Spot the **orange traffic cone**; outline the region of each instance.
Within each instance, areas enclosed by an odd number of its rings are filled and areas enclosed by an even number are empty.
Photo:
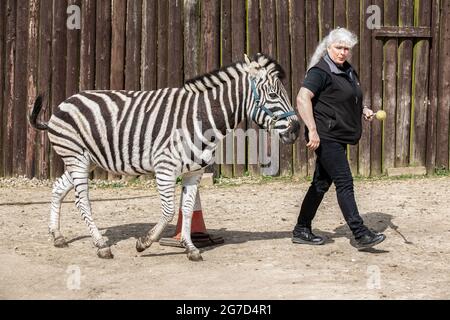
[[[203,217],[202,209],[201,205],[199,192],[197,192],[193,213],[191,224],[191,238],[193,243],[197,248],[209,246],[225,242],[223,238],[219,236],[213,236],[208,234]],[[181,241],[182,220],[183,218],[181,207],[183,199],[181,194],[180,201],[180,206],[178,218],[175,233],[171,238],[161,238],[159,242],[160,245],[169,246],[184,247]]]

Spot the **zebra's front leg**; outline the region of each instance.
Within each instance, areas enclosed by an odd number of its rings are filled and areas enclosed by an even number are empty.
[[[53,239],[54,245],[56,247],[62,248],[67,246],[67,243],[64,237],[61,233],[60,228],[60,218],[61,204],[63,200],[67,194],[73,187],[73,182],[70,174],[66,171],[61,177],[56,180],[53,186],[52,193],[51,207],[49,229],[49,233]]]
[[[196,248],[192,241],[191,236],[191,225],[194,207],[198,190],[198,185],[202,177],[202,173],[196,174],[190,174],[183,176],[183,181],[182,200],[181,209],[183,218],[182,223],[181,240],[187,251],[187,256],[189,260],[194,261],[199,261],[203,260],[203,259],[198,248]]]
[[[162,211],[162,215],[158,223],[144,236],[137,239],[136,244],[136,249],[139,253],[143,251],[151,246],[153,242],[157,242],[160,238],[162,233],[166,227],[173,219],[175,211],[174,202],[175,196],[176,178],[164,174],[156,173],[156,177],[157,187],[160,195]]]

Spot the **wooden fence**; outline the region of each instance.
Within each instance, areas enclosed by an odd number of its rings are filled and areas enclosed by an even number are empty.
[[[45,134],[31,129],[27,123],[27,115],[37,93],[45,93],[49,106],[42,116],[48,120],[53,108],[72,94],[84,89],[107,89],[150,90],[158,88],[180,86],[184,80],[243,58],[244,53],[252,54],[263,52],[277,59],[288,73],[285,84],[293,102],[302,82],[308,61],[320,40],[335,26],[344,26],[356,33],[360,41],[354,49],[351,62],[359,72],[364,92],[364,102],[375,110],[385,109],[388,119],[365,124],[360,145],[349,147],[349,158],[353,173],[365,176],[382,174],[389,167],[426,166],[429,172],[449,166],[450,50],[450,0],[257,0],[0,0],[0,176],[23,175],[40,178],[55,177],[63,171],[62,161],[52,152]],[[313,155],[306,149],[303,134],[293,146],[280,145],[280,175],[308,176],[312,174],[314,167]],[[225,176],[257,175],[261,173],[260,165],[249,163],[216,165],[215,170]],[[367,28],[367,21],[375,19],[379,8],[381,29]],[[68,28],[68,23],[76,22],[77,8],[80,9],[81,29]],[[96,178],[106,178],[105,172],[95,171]],[[242,123],[240,128],[255,127],[250,123]]]

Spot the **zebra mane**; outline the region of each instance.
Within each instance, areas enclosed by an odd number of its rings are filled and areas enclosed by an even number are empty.
[[[206,91],[212,88],[218,87],[220,84],[224,84],[229,79],[233,79],[232,73],[239,72],[247,64],[243,61],[239,61],[231,64],[185,81],[184,85],[184,89],[191,92],[194,91],[194,87],[197,91]],[[278,62],[269,56],[261,53],[259,53],[254,56],[253,60],[261,68],[265,68],[270,75],[275,76],[282,80],[285,76],[285,72]]]

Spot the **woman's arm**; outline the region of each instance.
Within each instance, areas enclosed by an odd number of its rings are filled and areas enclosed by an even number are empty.
[[[317,132],[316,124],[314,119],[312,103],[312,99],[315,95],[309,89],[302,87],[299,91],[296,100],[297,105],[297,109],[301,117],[308,129],[308,135],[309,141],[306,146],[311,150],[314,150],[318,148],[320,144],[320,139]]]

